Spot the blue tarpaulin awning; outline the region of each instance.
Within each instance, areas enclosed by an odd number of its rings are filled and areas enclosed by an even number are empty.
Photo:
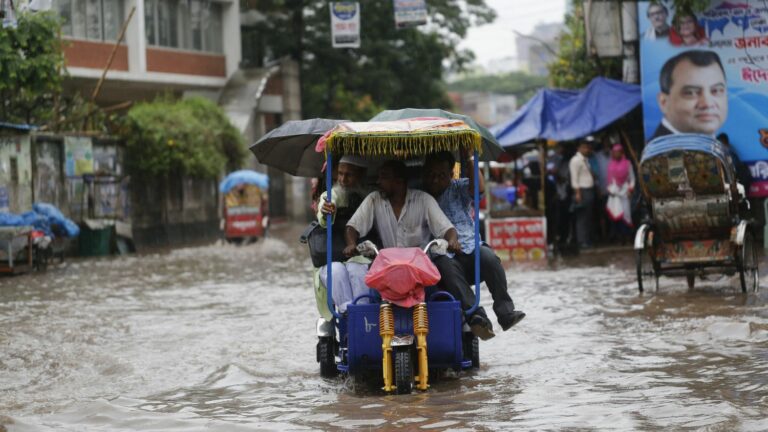
[[[491,129],[502,147],[511,147],[541,139],[560,141],[573,140],[598,131],[623,116],[641,103],[641,89],[639,85],[629,84],[614,80],[599,77],[592,80],[587,87],[582,90],[540,89],[535,96],[519,110],[514,118]]]

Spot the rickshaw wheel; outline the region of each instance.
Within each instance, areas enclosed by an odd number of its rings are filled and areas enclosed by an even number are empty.
[[[687,275],[686,273],[687,285],[689,290],[693,290],[695,286],[695,274],[693,273],[688,273]]]
[[[317,359],[320,364],[320,375],[325,378],[332,378],[337,376],[338,370],[335,361],[334,342],[331,337],[322,337],[318,339],[317,350]]]
[[[479,339],[471,333],[465,333],[463,339],[464,358],[472,360],[472,368],[477,369],[480,367],[479,350]]]
[[[757,292],[759,285],[759,279],[757,253],[753,234],[748,230],[745,234],[744,241],[738,253],[739,263],[739,274],[742,293],[747,293],[748,291]]]
[[[398,394],[409,394],[412,392],[414,376],[414,372],[410,346],[404,346],[400,347],[395,347],[393,351],[394,361],[394,365],[396,392]]]
[[[653,286],[655,290],[658,290],[659,277],[653,262],[646,249],[637,250],[636,258],[637,268],[637,274],[638,288],[640,293],[643,293],[645,288]]]

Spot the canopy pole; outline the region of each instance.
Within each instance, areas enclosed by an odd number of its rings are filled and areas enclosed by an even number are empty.
[[[333,302],[332,291],[333,287],[332,278],[332,247],[333,215],[329,213],[325,215],[326,219],[326,263],[327,281],[326,285],[327,291],[327,303],[329,310],[334,317],[338,319],[340,316],[336,311]],[[326,202],[331,203],[332,197],[332,153],[329,149],[326,154]]]
[[[479,159],[478,152],[476,149],[474,152],[473,164],[474,202],[474,242],[475,246],[474,251],[474,265],[475,275],[474,279],[475,289],[475,301],[473,306],[464,313],[468,318],[478,309],[480,301],[480,246],[480,222],[479,203],[480,199],[479,188]]]

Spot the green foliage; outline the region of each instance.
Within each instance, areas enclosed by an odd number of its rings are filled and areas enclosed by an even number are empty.
[[[431,25],[408,29],[395,29],[393,2],[389,0],[367,1],[361,2],[361,49],[334,49],[331,45],[329,2],[322,0],[250,0],[246,7],[255,8],[266,17],[259,24],[246,28],[245,32],[256,32],[262,46],[252,49],[258,55],[271,52],[267,57],[273,59],[290,56],[302,64],[302,104],[305,117],[321,117],[359,119],[367,119],[378,110],[384,108],[394,109],[408,107],[450,107],[450,102],[446,95],[443,74],[446,69],[461,70],[474,58],[471,52],[456,48],[471,26],[491,22],[495,17],[495,12],[487,7],[484,0],[431,0],[427,2]]]
[[[55,96],[60,93],[63,78],[61,72],[64,59],[61,43],[58,37],[60,26],[59,18],[52,12],[19,13],[17,28],[0,29],[0,121],[41,125],[51,120]]]
[[[242,136],[236,128],[230,123],[222,109],[212,102],[203,98],[191,98],[178,101],[163,99],[148,103],[142,103],[131,108],[124,120],[120,133],[127,144],[127,165],[132,174],[157,177],[167,175],[185,175],[202,178],[215,178],[224,170],[233,170],[239,168],[245,156],[245,149]]]
[[[710,6],[711,0],[673,0],[674,9],[677,13],[683,11],[689,12],[690,13],[701,12],[705,10]],[[653,1],[651,3],[657,3],[659,2]]]
[[[583,1],[575,0],[572,14],[566,15],[566,25],[567,31],[561,34],[558,56],[553,63],[549,66],[550,78],[554,87],[563,88],[581,88],[587,85],[594,77],[601,76],[617,79],[621,79],[622,67],[620,58],[605,58],[601,59],[591,54],[586,44],[586,34],[583,10]]]
[[[503,94],[511,94],[517,96],[518,104],[523,104],[535,94],[537,90],[547,85],[547,77],[534,76],[523,72],[512,72],[507,74],[495,75],[489,75],[470,77],[452,83],[448,85],[448,90],[460,92],[481,91]]]

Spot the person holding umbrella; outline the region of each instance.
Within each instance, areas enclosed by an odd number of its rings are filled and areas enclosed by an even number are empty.
[[[318,202],[317,219],[321,227],[326,228],[326,215],[332,215],[333,224],[343,227],[355,212],[369,192],[363,185],[366,173],[367,163],[362,157],[346,155],[339,160],[337,172],[337,182],[332,188],[331,200],[327,200],[327,192],[323,192]],[[366,258],[357,256],[345,262],[333,262],[332,274],[333,284],[333,300],[339,311],[343,313],[350,302],[360,295],[368,294],[370,288],[364,284],[364,277],[367,271],[369,262]],[[326,266],[319,267],[320,282],[327,287],[327,275]],[[339,228],[339,233],[344,232]]]

